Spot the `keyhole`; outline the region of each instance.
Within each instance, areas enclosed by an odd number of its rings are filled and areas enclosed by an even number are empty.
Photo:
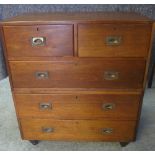
[[[37,26],[37,31],[39,31],[39,28]]]

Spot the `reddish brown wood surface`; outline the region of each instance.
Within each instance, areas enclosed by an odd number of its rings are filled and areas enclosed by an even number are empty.
[[[38,25],[40,26],[18,26],[20,27],[14,26],[7,26],[3,27],[6,45],[7,50],[8,58],[15,57],[32,57],[36,56],[40,57],[57,56],[73,56],[73,25],[48,25],[44,26]],[[32,37],[45,37],[47,43],[43,46],[32,46],[31,39],[32,41]]]
[[[56,88],[17,88],[12,91],[16,94],[73,94],[71,95],[81,94],[98,95],[106,95],[106,94],[110,95],[114,94],[115,95],[119,95],[123,94],[126,95],[130,95],[134,94],[135,95],[140,95],[143,90],[141,89],[128,89],[130,90],[126,89],[100,89],[96,88],[98,89],[92,88],[91,89],[89,88],[84,89],[78,88],[80,89],[76,88],[75,89],[71,88],[60,88],[62,89]]]
[[[5,52],[5,57],[13,90],[15,105],[21,133],[23,139],[32,140],[78,140],[101,141],[130,141],[135,140],[136,130],[140,116],[140,112],[142,104],[142,99],[144,91],[151,52],[151,30],[153,21],[143,16],[133,13],[109,13],[92,13],[48,13],[28,14],[12,18],[1,22],[2,39]],[[109,46],[105,45],[105,40],[106,36],[121,36],[122,40],[121,44],[117,46]],[[32,37],[46,37],[46,46],[32,47],[30,42]],[[112,80],[105,79],[104,74],[106,71],[118,72],[118,79]],[[51,110],[40,110],[39,107],[40,102],[50,102],[52,106]],[[36,79],[36,72],[41,72],[46,70],[49,74],[49,78],[41,79]],[[102,108],[105,103],[111,103],[115,107],[111,110],[106,110]],[[46,133],[42,132],[42,128],[53,128],[55,132]],[[108,134],[104,134],[103,129],[112,129],[112,133]]]
[[[79,23],[92,22],[99,23],[97,22],[108,23],[118,23],[122,22],[129,23],[151,23],[152,21],[152,20],[146,17],[136,13],[130,12],[82,12],[60,13],[53,13],[48,12],[50,13],[27,13],[19,16],[13,17],[12,17],[9,19],[3,20],[2,24],[5,25],[24,25],[45,24],[64,23],[78,22]]]
[[[147,57],[150,38],[151,32],[151,23],[150,25],[144,24],[115,24],[79,24],[78,27],[78,53],[80,57]],[[106,42],[107,37],[111,37],[109,36],[121,37],[121,43],[118,45],[107,45]]]
[[[135,122],[133,121],[114,121],[94,120],[62,120],[42,119],[30,119],[26,118],[28,119],[20,119],[23,132],[23,138],[26,139],[33,140],[37,138],[39,140],[79,140],[104,141],[130,141],[134,140],[135,128]],[[43,127],[44,128],[53,128],[53,132],[48,133],[42,132]],[[107,129],[108,128],[112,129],[112,133],[108,134],[103,133],[103,129]]]
[[[141,60],[133,61],[121,60],[123,61],[117,61],[112,59],[108,61],[104,60],[96,60],[98,61],[88,59],[87,60],[71,61],[58,62],[46,61],[42,62],[40,61],[36,62],[28,61],[11,61],[10,64],[13,83],[14,88],[108,88],[112,88],[116,89],[119,88],[121,89],[142,88],[144,72],[145,68],[145,61]],[[118,79],[114,80],[106,80],[103,73],[107,71],[115,71],[119,73]],[[42,72],[44,71],[49,73],[49,77],[45,79],[36,79],[36,72]]]
[[[140,101],[140,95],[130,94],[132,95],[127,95],[123,94],[117,95],[112,94],[108,95],[86,94],[48,94],[44,95],[36,94],[29,95],[23,94],[14,94],[16,103],[16,105],[19,115],[20,118],[25,117],[45,118],[62,119],[101,119],[103,118],[115,120],[119,119],[124,120],[136,120]],[[50,104],[51,107],[48,109],[42,109],[40,108],[40,104]],[[105,105],[112,105],[112,109],[106,109]]]

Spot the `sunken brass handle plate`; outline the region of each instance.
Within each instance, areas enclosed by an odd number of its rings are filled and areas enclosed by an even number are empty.
[[[46,133],[50,133],[54,132],[54,128],[48,127],[42,127],[42,132]]]
[[[48,79],[49,75],[47,71],[42,71],[44,72],[36,72],[35,75],[37,79]]]
[[[32,46],[45,46],[46,42],[46,38],[44,37],[33,37],[32,36],[31,41]]]
[[[119,72],[115,71],[105,71],[104,74],[104,79],[107,80],[115,80],[119,79]]]
[[[48,110],[52,109],[52,104],[50,103],[40,103],[39,105],[39,109],[42,110]]]
[[[106,39],[106,45],[111,46],[120,45],[122,42],[122,37],[120,36],[107,36]]]
[[[113,129],[111,128],[103,128],[102,130],[102,134],[112,134],[113,133]]]
[[[102,104],[102,109],[107,110],[111,110],[115,108],[115,104],[113,103],[106,103]]]

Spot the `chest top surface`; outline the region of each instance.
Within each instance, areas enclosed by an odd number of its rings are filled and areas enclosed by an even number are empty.
[[[78,13],[80,12],[68,13],[64,13],[60,12],[54,13],[50,12],[52,13],[28,13],[21,15],[9,18],[2,21],[1,24],[6,25],[11,25],[38,24],[51,24],[56,22],[57,23],[63,23],[63,22],[67,23],[82,22],[80,23],[87,22],[99,22],[114,23],[112,22],[118,23],[116,22],[123,23],[152,23],[152,20],[142,15],[136,13],[130,12],[84,12]]]

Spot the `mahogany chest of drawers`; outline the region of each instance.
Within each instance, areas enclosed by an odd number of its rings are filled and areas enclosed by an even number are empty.
[[[28,14],[12,18],[1,22],[1,31],[5,57],[18,120],[22,139],[29,140],[34,144],[38,144],[38,140],[69,140],[104,141],[120,141],[122,145],[135,140],[139,121],[142,102],[147,76],[151,47],[152,29],[153,22],[150,19],[134,13],[99,13],[48,13]]]

